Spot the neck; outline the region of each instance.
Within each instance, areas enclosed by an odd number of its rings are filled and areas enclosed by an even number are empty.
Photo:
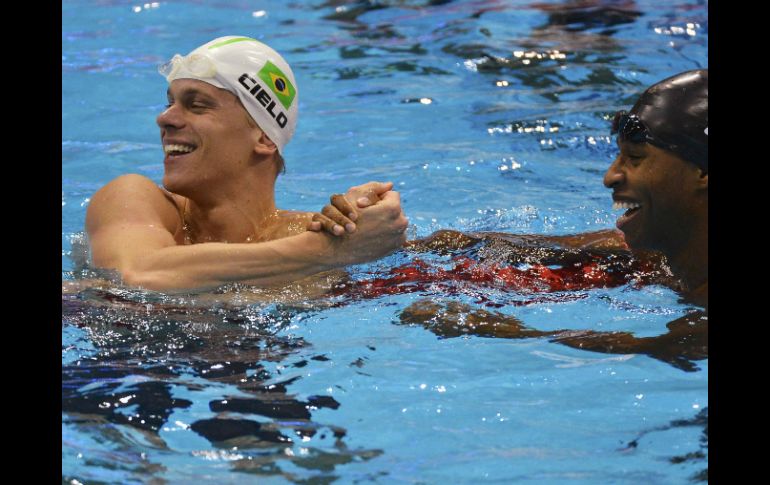
[[[675,249],[671,249],[664,252],[674,275],[682,281],[686,298],[701,305],[707,306],[708,273],[708,229],[706,220],[704,224],[697,225],[690,238],[686,239],[684,244]]]
[[[708,279],[703,284],[689,291],[685,296],[686,300],[697,305],[705,307],[708,311]]]
[[[210,192],[205,199],[192,197],[186,199],[183,215],[183,222],[188,243],[219,242],[240,243],[261,241],[264,233],[270,231],[278,219],[278,212],[276,208],[272,183],[259,186],[246,184],[227,194],[218,194],[214,198]]]

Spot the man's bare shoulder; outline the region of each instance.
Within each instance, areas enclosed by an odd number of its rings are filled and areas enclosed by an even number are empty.
[[[163,189],[150,179],[139,174],[128,174],[115,178],[94,194],[88,208],[86,218],[87,230],[95,225],[109,224],[115,222],[130,223],[153,222],[160,222],[167,228],[171,230],[179,224],[179,205],[182,198]]]
[[[131,174],[116,178],[100,189],[91,199],[86,213],[86,228],[94,267],[116,269],[122,273],[133,266],[141,257],[153,250],[184,243],[181,219],[174,198],[160,188],[157,184],[145,177]]]

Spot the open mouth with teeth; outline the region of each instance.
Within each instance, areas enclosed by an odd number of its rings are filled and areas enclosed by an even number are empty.
[[[621,201],[615,201],[613,204],[613,210],[626,210],[618,219],[616,225],[619,228],[624,225],[637,214],[641,207],[641,204],[635,202]]]
[[[197,148],[193,145],[173,144],[170,144],[162,146],[166,155],[170,157],[174,157],[184,155],[192,152]]]

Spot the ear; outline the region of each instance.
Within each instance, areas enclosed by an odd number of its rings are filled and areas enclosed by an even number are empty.
[[[708,172],[707,170],[699,169],[699,173],[698,186],[701,189],[707,190],[708,188]]]
[[[266,156],[272,156],[277,151],[277,147],[273,141],[262,131],[260,129],[260,134],[258,139],[255,144],[254,149],[255,153],[259,155]]]

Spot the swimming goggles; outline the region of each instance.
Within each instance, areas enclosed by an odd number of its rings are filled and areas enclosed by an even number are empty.
[[[634,114],[629,114],[625,111],[618,111],[615,115],[612,123],[611,134],[618,134],[618,138],[623,141],[629,141],[633,143],[641,143],[648,142],[653,143],[655,140],[650,134],[648,129],[638,115]]]
[[[191,54],[187,56],[183,56],[176,54],[172,59],[158,67],[158,72],[162,75],[170,82],[177,78],[181,71],[187,71],[183,74],[191,74],[197,78],[213,78],[217,72],[216,66],[210,58],[201,54]]]

